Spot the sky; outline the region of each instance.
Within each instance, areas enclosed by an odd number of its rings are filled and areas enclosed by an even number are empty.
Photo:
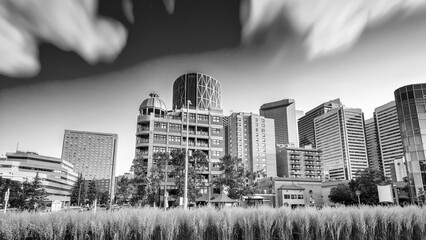
[[[187,72],[201,72],[212,76],[222,83],[222,107],[226,116],[230,111],[257,112],[263,103],[289,98],[295,99],[297,109],[306,112],[325,101],[340,98],[345,106],[363,109],[366,119],[371,117],[375,108],[393,100],[393,91],[404,85],[425,82],[426,43],[426,9],[424,1],[414,0],[354,0],[350,2],[333,0],[246,0],[236,1],[222,0],[106,1],[79,1],[65,0],[59,4],[51,4],[53,0],[26,0],[30,7],[17,0],[10,0],[0,4],[0,99],[0,156],[15,151],[18,142],[20,150],[37,152],[42,155],[61,157],[64,129],[114,133],[118,134],[117,174],[129,171],[135,150],[136,121],[140,103],[154,90],[170,109],[174,79]]]

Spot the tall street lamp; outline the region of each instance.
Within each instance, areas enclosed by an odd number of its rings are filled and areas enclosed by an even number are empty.
[[[358,205],[362,204],[360,202],[360,197],[361,191],[360,190],[356,190],[355,192],[358,198]]]
[[[186,142],[185,161],[185,173],[184,192],[184,209],[186,210],[188,207],[188,153],[189,135],[189,105],[191,105],[191,101],[189,100],[187,100],[187,108],[186,121],[187,119],[186,128]]]

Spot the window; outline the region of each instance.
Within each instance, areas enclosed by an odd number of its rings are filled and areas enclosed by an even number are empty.
[[[208,121],[209,120],[209,116],[207,115],[203,115],[199,114],[198,116],[198,120],[201,121]]]
[[[216,157],[220,156],[221,152],[219,151],[213,151],[213,156],[217,156]]]
[[[181,148],[177,148],[169,147],[169,152],[176,151],[177,151]]]
[[[169,141],[178,142],[180,142],[180,136],[169,136]]]
[[[180,130],[181,129],[181,125],[177,124],[171,124],[169,126],[171,131],[172,130]]]
[[[288,194],[284,194],[284,199],[290,199],[290,195]]]
[[[166,135],[154,134],[154,140],[165,141],[166,141]]]
[[[160,147],[154,146],[153,149],[154,152],[166,152],[166,147]]]
[[[220,129],[218,128],[212,128],[212,133],[216,134],[220,134]],[[240,133],[239,134],[240,136]]]
[[[220,122],[220,117],[216,116],[212,116],[212,121],[215,122]]]
[[[167,128],[167,124],[162,122],[155,122],[154,125],[155,128],[159,128],[166,129]]]
[[[304,199],[304,196],[299,194],[298,197],[298,199]]]
[[[212,144],[215,145],[219,145],[220,144],[220,140],[216,139],[212,139]]]
[[[196,114],[192,114],[191,112],[190,116],[190,120],[195,120],[196,118]]]
[[[297,195],[293,194],[291,194],[291,199],[297,199]]]

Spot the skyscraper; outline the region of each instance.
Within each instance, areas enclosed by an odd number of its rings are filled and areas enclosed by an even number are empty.
[[[299,145],[297,123],[296,116],[295,101],[292,99],[284,99],[279,101],[263,104],[260,108],[260,115],[269,118],[274,119],[275,123],[275,140],[276,144],[289,144],[293,146],[298,147]]]
[[[316,147],[315,137],[314,124],[314,119],[322,114],[326,113],[332,109],[337,108],[343,106],[339,98],[324,103],[307,112],[307,113],[298,120],[298,124],[299,140],[301,147],[309,145],[312,145],[312,147]]]
[[[419,191],[425,189],[426,179],[426,128],[426,84],[414,84],[401,87],[394,92],[398,119],[407,166],[411,190],[410,192],[415,196],[419,196]]]
[[[346,108],[340,107],[331,110],[328,112],[314,119],[315,141],[318,149],[322,151],[323,171],[328,172],[330,179],[343,179],[348,180],[353,178],[358,170],[362,170],[368,167],[368,163],[364,129],[364,121],[361,109]]]
[[[216,80],[212,77],[205,74],[199,73],[188,73],[183,75],[176,79],[173,85],[173,109],[178,109],[186,105],[187,100],[190,100],[192,104],[191,108],[204,109],[221,109],[221,84]]]
[[[74,166],[76,172],[83,175],[86,180],[90,180],[95,179],[98,187],[103,191],[109,191],[110,195],[113,196],[113,189],[115,173],[117,140],[117,134],[102,133],[70,130],[65,130],[62,152],[62,159],[71,162]]]
[[[369,167],[370,167],[377,170],[381,172],[383,172],[383,166],[381,157],[380,146],[379,138],[377,130],[377,126],[376,122],[375,117],[365,120],[365,128],[366,144],[368,157]]]
[[[403,152],[401,136],[395,102],[393,101],[378,107],[374,110],[375,121],[377,125],[377,132],[380,146],[380,150],[383,169],[384,176],[391,178],[391,167],[394,166],[394,161],[403,158]]]
[[[263,117],[256,114],[239,112],[237,113],[232,113],[228,118],[228,146],[230,156],[235,156],[242,159],[247,169],[251,172],[263,171],[265,177],[277,177],[275,141],[274,120]]]

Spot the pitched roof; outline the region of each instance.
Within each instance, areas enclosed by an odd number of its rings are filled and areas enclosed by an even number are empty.
[[[283,190],[304,190],[306,189],[298,185],[293,184],[291,185],[283,185],[278,189]]]
[[[213,203],[233,203],[237,201],[235,200],[230,198],[226,195],[223,193],[222,193],[217,196],[217,197],[210,201]]]

